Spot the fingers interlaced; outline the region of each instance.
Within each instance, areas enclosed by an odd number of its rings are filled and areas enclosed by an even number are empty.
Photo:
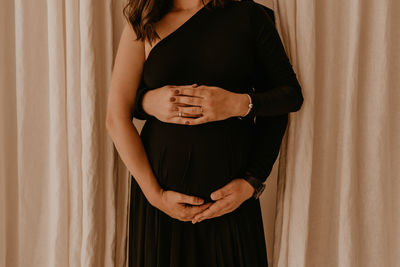
[[[192,114],[198,112],[187,113],[182,111],[182,107],[178,107],[177,110],[175,108],[171,108],[168,116],[166,120],[167,122],[179,124],[196,125],[206,123],[215,120],[212,112],[207,112],[204,107],[197,107],[200,111],[200,113],[203,108],[203,112],[199,114]]]
[[[206,113],[206,109],[208,109],[208,100],[202,97],[204,89],[193,88],[192,86],[178,86],[171,88],[172,95],[168,98],[171,105],[170,109],[170,113],[167,120],[171,123],[195,125],[205,123],[209,121],[211,117],[204,118],[209,115]],[[200,121],[199,118],[203,118]],[[191,119],[196,119],[196,120],[189,120]]]
[[[199,106],[202,106],[203,103],[202,98],[189,96],[181,95],[175,95],[174,97],[173,95],[174,101],[170,101],[173,102],[183,104]]]
[[[203,97],[204,95],[204,90],[202,90],[200,86],[200,89],[197,84],[192,84],[194,85],[175,86],[173,91],[175,95],[182,95],[194,97]]]
[[[197,118],[203,116],[204,110],[202,107],[196,106],[178,106],[180,107],[175,107],[175,112],[179,118],[179,113],[180,113],[182,117],[193,117]]]

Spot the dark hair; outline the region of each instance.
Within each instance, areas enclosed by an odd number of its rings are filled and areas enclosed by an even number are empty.
[[[151,44],[155,39],[160,38],[156,32],[154,28],[154,23],[158,21],[170,10],[172,6],[173,0],[128,0],[127,4],[123,7],[123,14],[135,32],[137,36],[137,40],[148,40]],[[223,7],[227,3],[235,0],[211,0],[211,7]],[[205,4],[203,0],[201,1]]]

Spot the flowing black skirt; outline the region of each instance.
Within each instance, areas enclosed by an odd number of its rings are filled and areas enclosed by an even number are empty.
[[[266,247],[260,205],[259,201],[251,198],[242,203],[240,207],[230,213],[194,224],[174,219],[150,205],[137,183],[132,175],[131,192],[129,234],[129,266],[142,267],[217,267],[267,267]],[[201,197],[210,202],[210,193],[223,186],[233,179],[242,176],[249,156],[253,131],[252,121],[232,119],[193,126],[170,124],[153,119],[146,121],[141,136],[149,161],[160,184],[163,188]]]

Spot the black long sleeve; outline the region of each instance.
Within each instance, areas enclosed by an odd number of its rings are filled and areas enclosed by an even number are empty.
[[[250,93],[254,106],[252,112],[247,116],[252,117],[256,117],[256,124],[255,137],[253,143],[252,153],[247,167],[246,172],[262,181],[266,180],[270,173],[279,153],[280,147],[288,122],[288,113],[298,111],[302,105],[303,99],[301,89],[283,46],[278,33],[275,28],[273,17],[273,11],[260,4],[250,6],[249,14],[253,31],[254,45],[254,55],[256,59],[256,71],[254,75],[254,92]],[[135,105],[132,109],[132,116],[138,119],[146,120],[152,117],[143,110],[142,103],[143,96],[149,90],[141,83],[138,89]]]
[[[282,43],[273,21],[266,11],[265,7],[260,4],[252,5],[254,9],[251,13],[253,21],[252,24],[254,28],[255,48],[254,46],[255,57],[257,61],[256,65],[255,82],[255,92],[261,92],[254,95],[253,101],[257,116],[267,116],[280,115],[299,110],[303,102],[303,98],[300,85],[293,70],[292,66],[286,54]]]
[[[268,178],[279,153],[280,147],[288,122],[288,113],[299,110],[303,102],[303,97],[300,86],[287,56],[280,38],[273,21],[264,6],[256,4],[251,12],[252,24],[255,30],[254,34],[255,42],[255,56],[257,60],[257,70],[255,74],[255,80],[254,93],[251,94],[255,110],[251,113],[256,117],[256,132],[251,156],[245,172],[259,179],[263,182]]]
[[[140,120],[146,120],[152,117],[152,116],[146,113],[143,108],[142,103],[143,97],[148,90],[145,86],[143,82],[143,80],[142,78],[137,91],[134,105],[132,107],[130,117],[132,121],[133,117],[134,117]]]

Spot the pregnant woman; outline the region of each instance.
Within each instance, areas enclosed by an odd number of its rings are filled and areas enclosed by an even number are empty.
[[[124,28],[115,60],[107,109],[107,129],[122,159],[132,175],[129,239],[129,266],[168,266],[173,267],[212,266],[267,266],[267,257],[259,199],[265,181],[276,158],[286,126],[288,113],[299,110],[303,102],[301,89],[272,21],[262,5],[250,1],[210,0],[204,3],[199,0],[137,0],[129,2],[124,10],[129,22]],[[135,111],[142,109],[147,119],[140,136],[130,120],[133,107]]]

